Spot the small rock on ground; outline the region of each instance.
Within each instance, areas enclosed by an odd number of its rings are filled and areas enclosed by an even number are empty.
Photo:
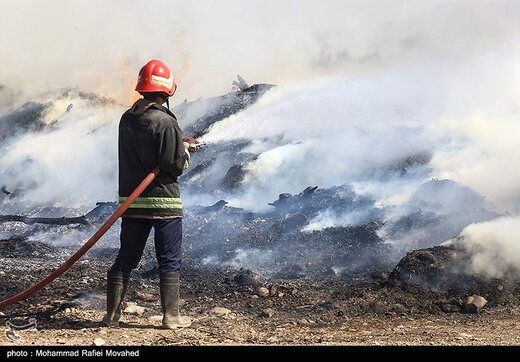
[[[270,293],[270,290],[268,288],[264,287],[259,287],[257,290],[257,295],[261,297],[269,297]]]
[[[95,338],[93,342],[95,346],[101,346],[105,345],[105,340],[104,340],[101,338]]]
[[[210,310],[210,312],[211,314],[220,316],[224,316],[229,314],[230,312],[231,314],[231,310],[223,307],[215,307]]]
[[[269,308],[267,309],[262,310],[259,316],[263,318],[270,318],[272,317],[274,313],[272,309]]]
[[[145,308],[140,306],[134,305],[129,305],[131,306],[127,306],[124,310],[124,313],[132,315],[134,315],[140,316],[144,313],[145,309]]]
[[[482,308],[487,304],[487,300],[481,296],[474,294],[468,297],[467,297],[464,303],[464,308],[467,313],[479,313]]]

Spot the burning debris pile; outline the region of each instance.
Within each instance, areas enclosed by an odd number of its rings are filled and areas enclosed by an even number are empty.
[[[487,304],[492,307],[497,306],[519,305],[520,299],[520,281],[516,272],[497,278],[492,278],[478,274],[472,273],[470,267],[471,261],[474,256],[465,249],[451,244],[431,248],[412,251],[399,261],[397,265],[390,274],[387,282],[390,287],[410,293],[434,293],[441,301],[446,298],[447,304],[440,303],[440,309],[445,312],[452,311],[459,311],[469,313],[478,313]]]
[[[502,278],[485,278],[468,272],[468,265],[472,257],[465,250],[452,246],[438,246],[433,248],[411,251],[397,265],[389,276],[389,284],[402,288],[418,288],[445,293],[449,295],[458,297],[470,295],[474,293],[484,296],[495,303],[506,300],[519,292],[518,279],[513,275]]]
[[[248,85],[242,80],[236,83],[235,91],[223,96],[182,103],[174,109],[186,134],[209,140],[208,144],[193,154],[189,170],[180,178],[185,206],[184,233],[184,261],[187,268],[224,273],[231,286],[246,288],[283,281],[316,280],[354,283],[344,289],[352,291],[355,286],[376,294],[386,290],[398,300],[408,290],[435,295],[440,301],[433,310],[450,310],[451,298],[459,299],[475,293],[490,299],[490,306],[517,297],[516,281],[511,278],[491,279],[472,274],[467,267],[472,255],[463,248],[452,246],[435,246],[460,233],[469,224],[494,219],[499,215],[486,199],[471,189],[453,181],[430,178],[432,150],[410,150],[391,158],[381,167],[363,165],[361,172],[332,185],[325,176],[323,185],[311,184],[298,190],[287,179],[277,185],[278,199],[259,198],[265,187],[256,178],[258,164],[265,165],[266,154],[287,149],[300,144],[283,135],[259,140],[245,137],[219,139],[214,137],[221,124],[255,105],[273,89],[274,85],[262,84]],[[115,155],[113,148],[109,153],[114,159],[109,161],[104,153],[96,172],[104,191],[92,188],[68,205],[65,191],[50,188],[40,157],[22,152],[20,142],[30,142],[42,134],[53,136],[62,132],[71,132],[70,124],[76,122],[81,129],[78,139],[94,147],[97,138],[114,143],[116,118],[93,122],[89,114],[102,110],[106,115],[115,115],[124,108],[110,100],[75,91],[64,91],[53,101],[27,104],[0,119],[2,151],[28,166],[23,172],[14,162],[7,163],[3,173],[0,212],[0,249],[3,273],[12,273],[29,267],[31,261],[52,258],[59,262],[79,246],[116,209],[115,192],[105,185],[115,180]],[[115,226],[87,256],[87,261],[107,265],[113,258],[118,246],[118,231]],[[362,185],[382,185],[392,190],[400,182],[412,191],[402,203],[385,202],[380,194],[364,191]],[[157,275],[153,246],[150,242],[137,272],[143,280]],[[3,297],[26,286],[1,284],[0,293]],[[65,179],[59,186],[65,189],[74,179]],[[86,199],[84,195],[94,195],[98,200]],[[339,298],[352,298],[339,292]],[[371,284],[356,284],[359,279]],[[101,201],[91,210],[93,201]],[[283,162],[272,167],[283,167]],[[279,189],[285,184],[290,189]],[[413,135],[415,131],[403,130]]]
[[[326,189],[308,187],[297,195],[281,194],[278,200],[271,203],[273,210],[265,213],[255,213],[228,206],[223,200],[210,207],[198,207],[190,208],[186,217],[186,237],[193,259],[202,259],[205,264],[252,268],[279,278],[290,279],[315,276],[328,277],[353,274],[367,274],[376,269],[384,268],[392,263],[395,256],[393,248],[377,235],[377,231],[381,224],[381,216],[373,206],[373,200],[356,195],[348,185]],[[349,226],[325,228],[320,230],[306,231],[305,226],[319,214],[326,210],[334,210],[338,212],[347,212],[353,210],[368,210],[373,213],[370,223]]]

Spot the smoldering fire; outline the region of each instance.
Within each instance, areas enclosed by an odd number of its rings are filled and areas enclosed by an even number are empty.
[[[335,19],[338,29],[335,36],[315,36],[324,25],[318,16],[302,34],[300,27],[285,27],[291,20],[280,13],[281,24],[273,22],[273,29],[262,29],[262,39],[283,29],[309,45],[307,52],[281,40],[272,57],[276,63],[290,64],[294,74],[281,67],[267,67],[258,63],[257,50],[237,56],[226,37],[229,52],[220,51],[228,69],[239,66],[233,60],[247,58],[247,77],[272,79],[280,86],[239,92],[225,97],[178,104],[176,110],[183,128],[198,133],[211,145],[195,156],[191,171],[184,176],[183,191],[188,208],[195,216],[187,225],[187,240],[202,239],[194,246],[196,255],[221,263],[269,270],[279,259],[300,265],[293,251],[312,239],[314,247],[328,241],[327,248],[316,247],[311,254],[318,264],[352,231],[374,224],[367,240],[376,240],[398,258],[411,249],[437,245],[454,236],[473,223],[486,222],[505,215],[517,215],[520,210],[518,190],[519,172],[504,172],[518,169],[520,160],[516,118],[518,83],[517,72],[496,70],[514,70],[517,59],[511,48],[518,46],[518,24],[508,5],[464,4],[441,7],[429,3],[415,6],[408,15],[369,8],[375,19],[386,19],[390,12],[406,26],[385,28],[380,22],[362,27],[362,38],[354,41],[343,17],[338,18],[325,9],[319,9]],[[18,124],[2,134],[0,160],[2,167],[2,214],[26,213],[36,217],[81,214],[92,208],[94,202],[115,199],[116,123],[127,99],[115,91],[116,101],[81,91],[56,91],[61,86],[81,85],[90,90],[101,91],[85,80],[92,75],[83,67],[64,70],[70,83],[57,82],[45,92],[37,92],[34,81],[28,94],[24,82],[13,82],[16,72],[8,75],[1,91],[2,124]],[[215,95],[229,80],[216,79],[197,61],[192,67],[177,66],[184,84],[204,84],[204,95]],[[196,211],[223,198],[227,203],[224,215],[206,219]],[[36,226],[2,223],[2,238],[37,231]],[[81,240],[82,231],[54,231],[50,234],[55,243],[70,244]],[[309,203],[304,192],[284,206],[282,198],[275,210],[267,204],[286,194],[298,195],[309,186],[320,186]],[[201,50],[215,47],[196,37],[187,50],[192,60]],[[450,25],[459,36],[456,41],[438,26],[438,19],[458,19]],[[474,40],[476,23],[495,30],[481,35],[478,48]],[[244,36],[255,39],[257,28],[244,23]],[[202,236],[194,232],[206,221],[213,226]],[[457,15],[469,11],[481,21],[473,22]],[[254,254],[260,239],[265,252],[260,259]],[[91,69],[109,68],[101,57]],[[80,47],[88,38],[88,30],[75,40]],[[501,21],[481,15],[490,11],[500,14]],[[124,68],[132,69],[133,59],[124,59]],[[30,73],[26,66],[4,67]],[[355,20],[356,8],[343,11]],[[12,64],[14,51],[2,60]],[[264,74],[266,69],[276,69],[275,75]],[[23,100],[34,102],[17,109]],[[505,258],[510,263],[518,263],[518,258]],[[5,49],[16,47],[9,39]],[[212,87],[197,79],[211,80]],[[114,244],[114,234],[105,242]],[[250,240],[244,247],[238,240]],[[283,225],[292,216],[295,222]],[[196,33],[208,34],[202,27]],[[234,251],[229,253],[229,239]]]

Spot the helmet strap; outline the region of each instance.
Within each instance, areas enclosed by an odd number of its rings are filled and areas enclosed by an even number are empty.
[[[170,109],[169,102],[169,98],[166,98],[166,104],[168,109]]]

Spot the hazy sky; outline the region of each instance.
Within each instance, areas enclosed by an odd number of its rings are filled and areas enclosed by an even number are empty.
[[[504,43],[513,43],[519,32],[519,7],[517,1],[382,1],[348,1],[340,0],[310,1],[238,1],[234,0],[204,1],[130,1],[0,0],[0,7],[0,82],[11,88],[27,90],[33,93],[65,86],[75,86],[105,94],[110,94],[124,102],[128,102],[136,74],[142,64],[154,57],[164,60],[174,69],[179,88],[176,102],[186,97],[191,99],[229,90],[233,79],[238,72],[249,82],[283,83],[333,72],[354,73],[382,69],[388,64],[439,64],[445,60],[460,61],[476,52],[480,53]],[[511,45],[517,53],[518,46]]]

